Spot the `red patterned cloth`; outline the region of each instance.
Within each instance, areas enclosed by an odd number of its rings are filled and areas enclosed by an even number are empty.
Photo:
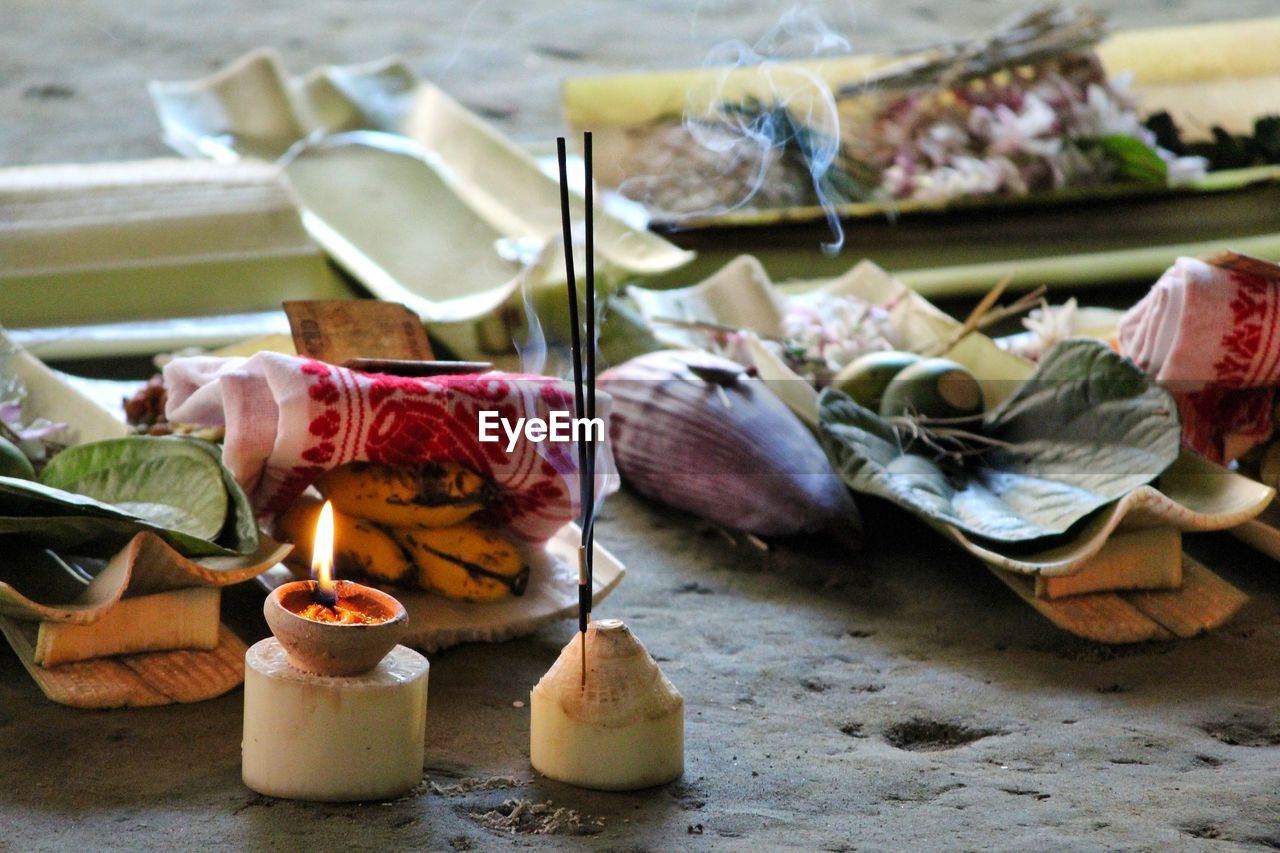
[[[174,422],[225,426],[224,461],[262,514],[272,514],[286,507],[323,472],[349,461],[368,461],[392,465],[455,462],[495,483],[503,496],[487,519],[530,541],[542,542],[580,514],[576,448],[571,442],[533,442],[521,439],[509,454],[505,433],[499,443],[479,442],[479,413],[490,409],[513,424],[518,417],[548,417],[551,411],[574,411],[572,385],[553,378],[499,373],[414,378],[362,373],[305,358],[263,352],[249,358],[175,358],[164,368],[168,418]],[[609,448],[605,441],[598,447],[597,493],[618,488]],[[608,421],[608,398],[600,394],[597,414]]]
[[[1178,401],[1186,443],[1218,462],[1227,462],[1271,436],[1274,389],[1280,382],[1280,278],[1265,274],[1268,264],[1248,259],[1241,265],[1221,266],[1186,257],[1178,259],[1159,279],[1148,295],[1124,315],[1118,329],[1119,350],[1171,391]]]

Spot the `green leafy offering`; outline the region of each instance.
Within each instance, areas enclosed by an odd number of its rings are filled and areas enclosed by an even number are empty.
[[[929,449],[915,445],[906,453],[907,437],[889,422],[863,408],[841,393],[828,388],[820,399],[820,438],[837,470],[850,488],[888,499],[933,521],[955,526],[971,534],[1003,542],[1023,542],[1064,533],[1077,522],[1158,476],[1177,458],[1181,433],[1175,405],[1167,392],[1150,382],[1135,366],[1097,341],[1073,340],[1059,344],[1044,357],[1035,374],[981,424],[980,433],[994,444],[961,467],[927,455]]]
[[[252,553],[260,545],[256,518],[246,496],[220,462],[217,449],[203,442],[180,438],[132,437],[80,445],[61,452],[42,472],[41,483],[0,476],[0,534],[21,534],[24,539],[60,551],[106,556],[120,548],[143,529],[157,533],[182,554],[193,557]]]
[[[144,437],[132,437],[71,447],[54,457],[39,476],[42,484],[109,503],[148,522],[199,538],[212,540],[220,533],[226,520],[228,497],[223,486],[220,463],[201,449],[182,439],[157,440]]]
[[[1151,186],[1164,187],[1168,181],[1168,165],[1153,148],[1135,137],[1121,134],[1114,134],[1091,141],[1116,165],[1116,175],[1120,180]]]

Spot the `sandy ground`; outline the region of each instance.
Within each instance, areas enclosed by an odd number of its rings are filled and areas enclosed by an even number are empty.
[[[460,648],[433,656],[426,770],[430,785],[395,803],[354,806],[305,805],[258,798],[239,784],[240,692],[199,706],[102,713],[75,712],[44,701],[10,653],[0,651],[0,849],[284,849],[332,844],[357,849],[487,849],[506,845],[591,846],[600,849],[1260,849],[1280,847],[1280,582],[1275,566],[1224,535],[1195,537],[1191,550],[1254,597],[1235,622],[1215,635],[1181,643],[1110,649],[1072,640],[1049,626],[979,566],[897,512],[870,507],[871,549],[859,555],[783,544],[766,556],[625,493],[607,505],[599,536],[631,569],[606,611],[627,618],[687,697],[687,767],[683,782],[641,794],[590,794],[534,778],[527,765],[527,708],[516,708],[572,630],[567,622],[521,642]],[[294,69],[400,53],[523,142],[543,142],[558,129],[557,80],[576,73],[697,64],[709,47],[734,36],[754,41],[785,7],[761,2],[539,3],[287,2],[66,2],[4,0],[0,21],[0,163],[137,158],[165,153],[142,86],[147,79],[193,77],[259,44],[276,44]],[[860,49],[879,49],[983,28],[1022,4],[966,2],[814,5]],[[1204,19],[1225,12],[1220,2],[1101,2],[1120,24]],[[535,833],[548,823],[533,818],[511,833],[497,828],[512,799],[575,809],[585,836]],[[259,595],[247,588],[229,593],[226,612],[248,639],[262,635]],[[1276,12],[1275,0],[1231,3],[1232,16]]]

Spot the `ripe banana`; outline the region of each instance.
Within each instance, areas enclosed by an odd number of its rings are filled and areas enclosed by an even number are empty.
[[[460,523],[484,507],[491,497],[491,488],[485,480],[469,470],[454,464],[394,467],[358,462],[348,464],[328,472],[317,481],[316,486],[341,512],[392,527],[446,527]]]
[[[335,532],[334,571],[338,577],[360,574],[374,579],[392,583],[412,582],[413,564],[391,535],[368,521],[334,511]],[[312,544],[317,520],[322,502],[315,498],[304,495],[276,519],[276,533],[294,544],[296,558],[310,565]]]
[[[493,601],[512,595],[522,595],[527,587],[530,570],[515,545],[497,534],[472,525],[460,525],[446,528],[400,528],[393,531],[396,541],[409,553],[417,567],[417,578],[420,586],[450,598],[476,602]]]

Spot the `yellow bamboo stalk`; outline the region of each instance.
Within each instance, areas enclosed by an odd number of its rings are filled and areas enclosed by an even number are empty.
[[[1280,85],[1280,17],[1263,18],[1122,31],[1104,40],[1097,50],[1109,74],[1132,71],[1136,93],[1145,104],[1175,103],[1178,90],[1186,90],[1206,107],[1224,108],[1232,105],[1198,93],[1207,86],[1250,101],[1240,107],[1257,113],[1275,109]],[[562,94],[566,119],[574,130],[640,126],[684,115],[690,104],[697,105],[712,97],[731,102],[750,96],[764,99],[797,73],[833,88],[856,83],[877,68],[903,60],[903,56],[863,55],[784,63],[769,63],[733,69],[705,68],[581,78],[565,81]]]

